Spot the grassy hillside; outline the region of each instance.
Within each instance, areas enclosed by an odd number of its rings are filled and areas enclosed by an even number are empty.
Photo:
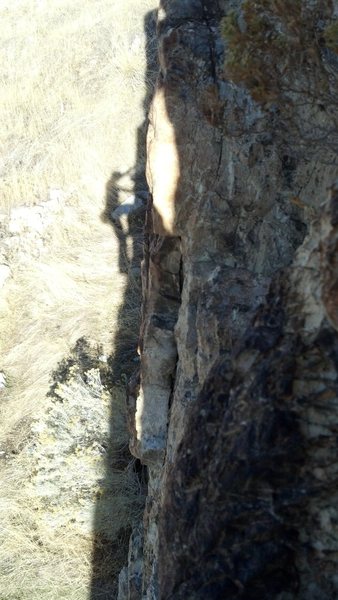
[[[92,541],[90,535],[64,525],[60,528],[50,527],[43,517],[44,507],[37,496],[29,457],[35,453],[34,431],[50,409],[50,389],[59,364],[68,359],[78,340],[85,339],[92,348],[96,348],[95,369],[100,354],[105,370],[107,357],[114,357],[117,336],[121,339],[121,328],[130,339],[137,339],[139,287],[128,277],[128,261],[131,257],[133,241],[126,231],[123,245],[107,216],[110,205],[122,201],[141,185],[144,162],[143,145],[145,122],[145,99],[151,92],[153,73],[146,59],[145,45],[153,49],[155,42],[144,29],[145,19],[158,4],[153,0],[93,0],[89,2],[74,0],[4,0],[0,7],[0,75],[2,92],[0,96],[0,135],[2,151],[0,163],[0,264],[11,273],[0,290],[0,503],[2,518],[0,533],[0,600],[63,599],[71,600],[89,598]],[[122,363],[109,378],[109,394],[121,404],[121,386],[126,366]],[[128,493],[135,494],[133,483],[127,482]],[[127,268],[121,270],[122,250]]]

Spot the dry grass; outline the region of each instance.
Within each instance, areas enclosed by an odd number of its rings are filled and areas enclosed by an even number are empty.
[[[116,327],[117,312],[123,297],[126,277],[119,273],[116,257],[119,251],[118,244],[109,228],[105,238],[100,237],[100,224],[95,229],[95,217],[89,213],[88,223],[78,222],[79,213],[75,215],[75,232],[69,231],[70,235],[80,233],[81,227],[86,230],[83,239],[71,244],[52,245],[47,255],[38,261],[33,260],[26,264],[12,262],[13,278],[5,288],[7,308],[3,313],[1,321],[4,354],[2,367],[5,371],[10,383],[7,393],[8,400],[0,405],[1,427],[0,440],[6,439],[17,422],[40,412],[50,384],[51,373],[80,337],[96,340],[109,352]],[[75,209],[69,208],[66,216],[76,213]],[[91,217],[93,224],[92,230],[88,231]],[[60,227],[60,222],[56,222],[54,227]],[[60,231],[56,237],[62,237]]]
[[[0,510],[2,515],[0,557],[0,600],[56,599],[83,600],[89,593],[91,540],[71,528],[52,531],[41,520],[43,508],[24,485],[30,466],[20,453],[30,439],[32,419],[42,418],[48,404],[46,396],[51,384],[51,374],[81,337],[101,346],[105,354],[114,354],[114,340],[120,327],[134,329],[138,313],[138,286],[127,285],[133,296],[123,311],[124,323],[119,322],[127,279],[119,264],[119,242],[111,226],[102,217],[106,207],[106,186],[113,172],[127,173],[115,183],[118,200],[123,200],[133,188],[136,171],[142,172],[144,157],[137,146],[137,135],[144,123],[144,99],[150,84],[151,72],[146,82],[144,16],[158,6],[155,0],[133,0],[82,2],[74,0],[4,0],[0,7],[1,28],[0,37],[0,77],[2,92],[0,96],[0,135],[2,151],[0,162],[0,212],[6,220],[21,205],[36,206],[48,199],[49,190],[61,189],[61,201],[52,221],[41,234],[42,245],[36,248],[37,236],[0,234],[0,251],[11,268],[12,276],[0,293],[0,370],[6,373],[8,387],[0,393],[0,450],[17,453],[0,472]]]
[[[149,0],[125,0],[118,3],[105,0],[87,3],[76,0],[37,1],[24,0],[15,2],[1,2],[1,53],[4,59],[1,69],[1,111],[2,171],[1,194],[3,206],[31,203],[45,197],[47,189],[54,186],[84,194],[91,199],[104,196],[104,186],[114,169],[133,167],[135,159],[135,129],[142,123],[143,115],[142,99],[144,91],[144,44],[143,17],[155,3]]]
[[[93,537],[76,522],[69,522],[69,514],[76,515],[76,503],[73,499],[71,507],[61,495],[55,505],[46,502],[46,496],[37,493],[29,454],[22,453],[18,456],[10,459],[1,474],[1,483],[2,487],[0,501],[1,520],[0,535],[0,599],[5,600],[57,600],[61,598],[68,600],[82,600],[89,597],[93,567],[92,563]],[[142,507],[142,497],[134,474],[130,469],[126,472],[113,472],[99,491],[100,506],[96,505],[96,536],[105,535],[109,541],[118,538],[122,522],[126,528],[130,526],[135,518],[139,518]],[[102,594],[102,599],[112,598],[110,590],[114,588],[111,573],[116,574],[116,567],[123,554],[123,548],[118,548],[107,556],[109,563],[101,566],[101,577],[109,585],[109,595]],[[115,398],[120,406],[124,395],[120,393],[119,398]],[[92,492],[94,496],[98,494],[98,486],[94,486]],[[61,483],[64,478],[62,467],[59,475]],[[83,480],[83,485],[88,487],[88,481]],[[85,502],[80,498],[80,508]],[[45,452],[49,452],[50,448],[46,445]],[[106,558],[104,549],[102,560]],[[56,525],[59,520],[63,525]],[[71,456],[73,462],[77,457]]]
[[[44,509],[37,503],[29,499],[25,506],[22,501],[22,493],[16,492],[12,481],[8,481],[3,473],[2,479],[10,495],[2,495],[0,507],[3,517],[2,521],[1,578],[0,597],[4,600],[16,600],[30,598],[35,600],[80,599],[86,598],[86,592],[88,588],[90,579],[90,564],[91,540],[85,536],[81,539],[77,531],[72,532],[68,526],[66,531],[60,530],[53,532],[39,517],[39,513]]]

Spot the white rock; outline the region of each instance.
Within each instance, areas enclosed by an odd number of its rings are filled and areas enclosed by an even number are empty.
[[[49,189],[49,200],[55,201],[59,202],[62,198],[63,197],[63,193],[62,189],[58,188],[53,188]]]
[[[46,200],[43,204],[42,202],[42,206],[51,210],[54,211],[58,209],[62,201],[65,197],[65,194],[63,190],[58,188],[51,188],[48,192],[48,200]]]
[[[31,206],[33,207],[26,206],[22,206],[12,210],[11,212],[9,224],[8,231],[13,234],[18,234],[22,233],[26,229],[33,230],[39,233],[43,232],[44,226],[42,215],[41,212],[41,207]]]
[[[0,265],[0,289],[3,287],[6,281],[11,275],[11,270],[9,266],[7,265]],[[1,382],[1,373],[0,375],[0,384]]]

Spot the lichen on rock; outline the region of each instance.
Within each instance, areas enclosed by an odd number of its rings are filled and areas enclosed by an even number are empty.
[[[227,78],[224,72],[225,47],[220,24],[230,10],[236,10],[236,27],[245,28],[243,19],[251,7],[225,0],[186,1],[162,0],[159,12],[158,33],[160,69],[149,119],[147,177],[153,201],[149,204],[143,267],[143,317],[140,346],[141,362],[139,375],[129,389],[130,450],[149,467],[148,495],[144,519],[142,600],[239,598],[332,599],[337,596],[335,515],[336,453],[333,440],[336,423],[336,230],[336,188],[331,185],[338,172],[330,144],[304,144],[304,128],[313,123],[316,135],[327,122],[307,96],[307,107],[301,110],[290,92],[287,112],[259,103],[249,86]],[[336,87],[337,70],[320,49],[321,69],[330,69],[330,91]],[[302,1],[302,18],[320,18],[307,1]],[[307,81],[303,63],[295,65],[294,73],[300,85]],[[298,123],[301,132],[297,141],[293,127]],[[131,597],[121,589],[119,600]],[[325,3],[325,8],[333,14],[333,4]],[[327,200],[327,188],[332,188],[330,204]],[[280,12],[280,2],[271,6]]]

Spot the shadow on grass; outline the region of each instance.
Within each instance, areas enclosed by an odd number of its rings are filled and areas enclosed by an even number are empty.
[[[97,500],[93,524],[92,577],[89,600],[110,600],[117,597],[117,575],[127,561],[129,539],[133,522],[141,519],[146,488],[146,476],[139,462],[131,456],[127,444],[117,450],[115,441],[117,432],[115,431],[120,422],[116,423],[114,412],[114,387],[124,385],[137,367],[138,359],[137,350],[141,297],[141,273],[140,266],[143,248],[143,230],[148,194],[145,171],[147,116],[157,70],[156,45],[156,11],[152,10],[145,16],[144,25],[146,37],[146,69],[145,78],[147,91],[143,102],[144,114],[144,121],[137,131],[137,152],[134,168],[126,173],[114,172],[106,186],[106,204],[102,219],[110,223],[119,242],[119,270],[126,274],[127,282],[117,319],[118,327],[113,342],[114,353],[108,358],[106,385],[112,390],[109,431],[109,440],[105,456],[105,479],[102,483],[103,492]],[[113,537],[109,536],[110,527],[106,528],[107,518],[112,521],[119,518],[115,504],[118,500],[116,494],[126,494],[125,498],[130,505],[130,517],[127,523],[123,522],[119,524],[118,533]],[[112,492],[112,482],[117,472],[126,474],[126,483],[131,475],[138,483],[138,488],[131,487],[128,498],[128,489]],[[132,182],[129,190],[123,183],[126,179]],[[126,201],[121,203],[127,192],[129,195]],[[137,488],[139,495],[134,495]]]

